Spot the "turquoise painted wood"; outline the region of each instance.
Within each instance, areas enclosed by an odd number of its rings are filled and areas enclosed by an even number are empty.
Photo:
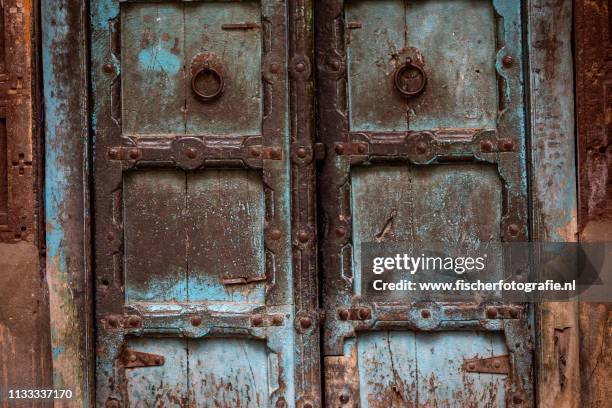
[[[110,407],[294,407],[297,399],[317,401],[318,395],[308,396],[308,383],[295,383],[319,366],[296,364],[305,347],[303,337],[296,337],[291,248],[288,72],[287,4],[271,1],[225,2],[155,2],[96,0],[91,2],[92,127],[94,136],[96,336],[96,405]],[[300,331],[308,337],[316,326]]]
[[[321,7],[318,14],[319,94],[321,140],[331,148],[318,177],[325,234],[321,242],[323,302],[326,313],[323,341],[326,401],[333,406],[393,407],[432,406],[534,406],[530,309],[524,304],[421,302],[409,296],[388,301],[370,298],[361,281],[361,255],[365,243],[444,243],[453,247],[493,242],[529,241],[528,195],[527,191],[525,102],[522,4],[516,1],[465,0],[338,0]],[[495,357],[508,367],[495,373],[483,372],[465,362]],[[488,277],[495,281],[505,275],[501,266]]]

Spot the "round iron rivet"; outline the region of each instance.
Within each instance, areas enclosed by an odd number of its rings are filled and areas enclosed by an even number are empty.
[[[338,238],[343,237],[346,233],[346,228],[342,226],[338,226],[337,228],[336,226],[335,233]]]
[[[486,316],[490,319],[494,319],[497,317],[498,313],[496,309],[494,308],[488,308],[486,312]]]
[[[270,67],[270,71],[275,74],[279,72],[280,70],[280,65],[277,63],[272,63]]]
[[[343,154],[344,150],[344,145],[340,143],[335,146],[335,152],[339,155]]]
[[[276,159],[280,159],[282,156],[282,152],[281,148],[277,147],[275,147],[271,149],[271,158]]]
[[[141,321],[140,317],[136,316],[130,316],[128,320],[128,322],[129,326],[133,327],[137,327],[139,326]]]
[[[261,326],[263,324],[263,320],[262,316],[261,316],[257,315],[259,316],[254,316],[252,319],[252,324],[255,326]]]
[[[513,397],[513,403],[518,404],[519,404],[523,403],[523,399],[521,395],[519,394],[515,394]]]
[[[487,140],[481,142],[481,150],[485,152],[491,152],[493,149],[493,144],[491,141]]]
[[[107,319],[107,322],[109,326],[115,328],[119,326],[119,322],[117,318],[113,316]]]
[[[281,325],[283,321],[283,320],[282,316],[278,315],[274,315],[272,318],[272,323],[276,325]]]
[[[111,148],[108,153],[108,156],[112,159],[114,159],[118,157],[118,150],[115,148]]]
[[[192,325],[197,327],[197,326],[201,325],[202,321],[202,318],[199,316],[193,316],[191,319],[191,323]]]
[[[186,157],[187,157],[190,159],[195,159],[197,156],[197,150],[191,147],[186,149],[185,149],[184,153]]]
[[[300,325],[303,329],[307,329],[311,327],[312,325],[312,319],[309,317],[303,317],[301,318],[300,319]]]
[[[330,64],[334,71],[336,71],[340,69],[340,62],[337,60],[333,60]]]
[[[306,67],[304,63],[302,62],[298,62],[300,63],[297,63],[295,68],[297,72],[302,72],[304,71]]]
[[[427,309],[423,309],[421,312],[421,316],[426,319],[430,317],[431,316],[431,312]]]
[[[139,151],[136,149],[131,149],[129,152],[129,156],[130,158],[135,160],[139,158]]]
[[[349,402],[350,398],[349,394],[347,392],[343,392],[340,396],[340,398],[339,398],[341,403],[345,404]]]
[[[360,308],[358,314],[360,319],[365,320],[369,319],[371,317],[371,313],[369,309],[365,308]]]
[[[508,228],[508,231],[511,236],[515,237],[519,234],[520,230],[518,226],[515,224],[510,224]]]
[[[307,402],[308,403],[303,404],[303,408],[313,408],[313,405],[311,403]]]
[[[495,361],[493,365],[494,367],[494,368],[498,369],[502,366],[501,365],[499,361]]]
[[[475,368],[475,364],[471,363],[468,365],[468,369],[471,370],[475,370],[476,366]]]
[[[103,67],[104,72],[108,73],[110,74],[114,72],[114,68],[112,64],[105,64]]]
[[[503,147],[505,151],[511,151],[513,149],[514,145],[512,141],[508,140],[507,140],[503,142]]]
[[[130,354],[129,357],[129,361],[134,362],[137,360],[137,356],[134,354]]]
[[[305,231],[303,230],[298,233],[298,240],[303,243],[304,243],[308,242],[310,237],[308,233],[308,232]]]
[[[269,235],[272,240],[276,240],[280,239],[281,235],[281,231],[279,229],[275,228],[270,231]]]
[[[259,157],[261,155],[261,151],[260,148],[252,148],[251,151],[251,156],[254,157]]]
[[[357,147],[357,149],[358,153],[362,154],[366,153],[366,146],[362,144],[359,144]]]
[[[422,154],[426,153],[427,149],[427,145],[423,142],[418,142],[416,145],[416,151],[418,154]]]
[[[307,150],[305,148],[301,147],[299,148],[298,148],[296,153],[298,157],[303,159],[304,158],[307,156]]]
[[[338,312],[338,315],[341,320],[348,320],[349,316],[349,311],[345,309],[343,309]]]
[[[514,309],[511,309],[510,312],[511,317],[513,318],[517,318],[519,314],[518,310]]]
[[[502,58],[502,62],[505,67],[508,67],[512,65],[513,64],[513,60],[512,56],[508,55],[507,55]]]

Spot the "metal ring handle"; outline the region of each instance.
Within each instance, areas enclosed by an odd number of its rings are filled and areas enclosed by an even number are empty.
[[[396,69],[394,76],[394,83],[397,90],[404,96],[408,98],[415,97],[421,94],[425,88],[427,80],[427,76],[423,68],[418,64],[413,63],[409,57],[405,63]],[[406,89],[401,83],[401,78],[402,74],[409,70],[414,70],[418,71],[418,75],[422,78],[420,83],[418,87],[414,90]]]
[[[191,82],[191,86],[193,91],[200,100],[205,101],[212,101],[218,99],[222,94],[224,90],[224,78],[222,73],[218,70],[206,64],[195,72],[192,76]],[[216,90],[209,94],[203,92],[198,89],[196,84],[198,77],[208,73],[212,74],[217,80],[219,84]]]

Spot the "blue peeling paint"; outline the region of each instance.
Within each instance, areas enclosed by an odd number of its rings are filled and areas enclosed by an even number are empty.
[[[167,50],[159,48],[148,48],[140,51],[138,55],[138,60],[143,70],[146,70],[160,72],[164,72],[173,75],[178,73],[182,66],[181,61],[177,55],[173,54]]]

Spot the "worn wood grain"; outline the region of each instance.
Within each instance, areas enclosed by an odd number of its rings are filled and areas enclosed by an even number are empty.
[[[42,0],[41,5],[41,30],[43,101],[45,112],[45,176],[46,266],[46,273],[49,290],[50,313],[52,322],[51,339],[53,354],[53,387],[57,389],[72,389],[74,399],[54,401],[56,407],[90,407],[93,396],[93,332],[91,291],[89,193],[89,128],[86,61],[88,40],[86,28],[86,10],[78,0]]]
[[[186,197],[186,184],[184,172],[171,170],[149,170],[129,173],[125,176],[123,185],[124,197],[124,213],[125,289],[127,302],[142,301],[187,301],[187,257],[186,225],[188,221],[184,216]],[[164,245],[158,245],[162,239]]]
[[[532,91],[530,97],[532,132],[531,137],[533,238],[539,241],[558,242],[571,242],[576,240],[577,218],[575,164],[573,76],[571,35],[572,19],[572,3],[568,1],[554,1],[532,0],[527,7],[530,68],[529,77]],[[537,306],[535,313],[536,320],[538,405],[542,407],[580,407],[579,349],[578,338],[578,305],[574,303],[561,303],[547,302]]]
[[[264,194],[261,179],[256,173],[237,170],[208,170],[201,172],[187,175],[186,217],[189,221],[187,226],[188,260],[188,297],[190,301],[220,301],[264,303],[264,291],[267,280],[264,263]]]
[[[123,131],[127,134],[146,134],[185,133],[185,117],[184,113],[185,99],[188,84],[183,60],[185,36],[184,18],[182,4],[126,4],[121,10],[121,102]]]
[[[261,133],[262,107],[262,33],[263,27],[260,4],[256,2],[236,2],[232,3],[220,2],[201,2],[186,5],[184,9],[185,17],[185,42],[184,63],[189,71],[193,60],[198,54],[212,54],[217,59],[225,81],[225,90],[218,100],[208,102],[197,100],[189,85],[186,95],[186,132],[190,134],[243,135]],[[252,29],[223,29],[222,25],[249,23],[257,25]]]

